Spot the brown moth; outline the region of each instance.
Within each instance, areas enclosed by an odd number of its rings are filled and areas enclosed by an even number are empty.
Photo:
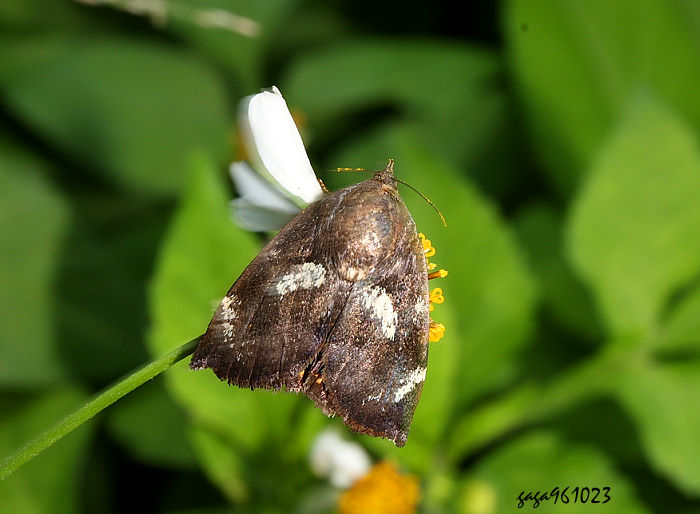
[[[391,160],[385,169],[363,182],[323,196],[294,217],[264,248],[237,279],[220,304],[189,365],[193,369],[211,368],[221,380],[241,387],[274,389],[305,393],[328,416],[338,415],[354,431],[390,439],[398,446],[404,446],[426,375],[430,326],[428,275],[425,253],[414,222],[397,189]]]

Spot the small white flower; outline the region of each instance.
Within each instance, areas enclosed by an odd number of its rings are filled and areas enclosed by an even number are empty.
[[[323,194],[307,155],[300,135],[284,99],[278,89],[274,85],[271,91],[264,91],[243,100],[240,125],[252,167],[241,161],[232,164],[230,172],[240,196],[233,203],[235,220],[245,228],[258,231],[278,229],[296,214],[300,209],[321,198]]]
[[[361,445],[342,439],[336,429],[330,428],[323,431],[316,439],[310,453],[310,464],[313,472],[322,477],[328,478],[332,485],[341,488],[348,488],[359,479],[366,475],[372,465],[367,453]]]

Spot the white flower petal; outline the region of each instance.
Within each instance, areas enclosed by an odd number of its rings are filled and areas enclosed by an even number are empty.
[[[297,204],[305,206],[323,197],[323,191],[319,185],[305,150],[301,137],[289,111],[286,102],[277,88],[273,86],[272,91],[265,91],[250,97],[244,107],[244,130],[249,131],[250,140],[249,151],[265,168],[260,173],[265,173],[291,195]]]
[[[289,222],[298,212],[287,213],[277,210],[270,209],[253,204],[246,199],[242,198],[236,198],[231,203],[235,223],[240,227],[250,231],[263,232],[276,231]]]
[[[231,164],[229,171],[237,191],[240,197],[244,198],[252,204],[261,207],[286,213],[296,213],[300,211],[299,207],[270,183],[257,173],[244,161],[239,161]]]
[[[336,430],[331,428],[323,431],[317,438],[310,452],[310,463],[313,471],[320,476],[327,477],[334,486],[341,488],[347,488],[368,472],[371,466],[371,461],[366,451],[359,444],[342,439]]]
[[[278,230],[295,216],[299,212],[299,208],[289,199],[257,173],[246,163],[246,162],[241,161],[232,163],[230,169],[230,174],[240,196],[231,202],[235,222],[242,228],[253,231],[271,231]]]

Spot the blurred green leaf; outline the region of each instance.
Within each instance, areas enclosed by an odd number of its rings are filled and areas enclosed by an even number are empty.
[[[69,1],[47,2],[43,0],[6,0],[0,3],[0,28],[11,30],[55,30],[59,27],[75,30],[87,29],[97,30],[94,18],[90,18],[88,10],[84,6],[80,6],[77,1]]]
[[[268,87],[272,84],[261,84],[265,63],[265,56],[270,46],[279,36],[280,32],[285,33],[288,29],[285,23],[294,7],[298,4],[298,0],[268,0],[263,2],[256,0],[179,0],[170,2],[171,12],[181,12],[182,16],[171,16],[169,29],[181,36],[195,46],[201,49],[224,66],[232,73],[244,94],[254,94],[262,86]],[[231,15],[244,17],[255,23],[258,29],[252,37],[244,34],[214,26],[202,26],[197,23],[197,19],[207,18],[207,12],[210,19],[219,19],[222,23],[230,19]]]
[[[75,39],[47,37],[50,44],[42,36],[7,41],[5,50],[0,50],[0,61],[14,73],[0,72],[2,89],[7,107],[29,127],[56,148],[80,160],[87,170],[104,174],[119,185],[147,193],[172,193],[180,188],[184,158],[195,148],[205,148],[220,161],[226,154],[227,106],[222,83],[214,73],[190,54],[147,41],[125,38],[93,38]],[[27,52],[35,58],[32,66],[21,63],[21,58]]]
[[[560,410],[556,418],[552,420],[550,427],[568,440],[573,440],[588,444],[594,444],[603,451],[622,467],[629,469],[645,467],[645,459],[634,420],[627,415],[614,397],[607,396],[603,398],[584,402],[572,408]]]
[[[428,371],[421,399],[405,451],[409,451],[413,436],[418,441],[424,438],[435,444],[439,443],[452,417],[459,414],[459,407],[510,378],[516,353],[530,334],[535,304],[534,286],[511,235],[494,210],[469,184],[439,158],[427,150],[414,130],[405,125],[391,125],[368,133],[345,147],[337,162],[352,158],[359,164],[371,165],[386,156],[396,157],[396,176],[430,197],[447,218],[448,228],[444,228],[438,216],[424,200],[409,190],[403,190],[402,195],[417,222],[418,229],[432,241],[438,253],[430,260],[450,272],[447,278],[430,282],[430,286],[443,288],[446,300],[430,314],[433,319],[446,325],[445,338],[439,342],[431,344]]]
[[[189,427],[189,437],[200,459],[203,469],[210,480],[217,485],[227,499],[233,503],[245,502],[249,496],[249,488],[245,481],[245,472],[243,460],[239,452],[232,448],[231,441],[221,437],[221,434],[217,434],[212,430],[208,430],[204,427],[195,425]]]
[[[700,205],[697,198],[700,187],[700,155],[694,135],[682,122],[649,98],[643,96],[631,105],[628,116],[604,147],[573,207],[567,233],[570,254],[577,271],[593,290],[603,317],[612,334],[636,333],[642,335],[652,335],[658,327],[660,312],[671,293],[700,270]]]
[[[618,397],[629,414],[636,422],[642,442],[652,466],[675,483],[685,493],[696,497],[700,495],[700,446],[697,441],[700,430],[700,361],[696,360],[682,363],[661,365],[640,359],[631,363],[624,370],[620,377],[621,383],[618,393]]]
[[[53,513],[73,513],[79,511],[81,473],[92,428],[84,426],[22,467],[0,483],[0,511],[9,513],[36,514]],[[41,430],[49,427],[86,398],[74,388],[56,388],[50,392],[29,401],[0,397],[0,410],[3,414],[0,418],[0,455],[4,458],[38,435]]]
[[[309,122],[312,148],[315,140],[353,129],[347,118],[353,113],[369,108],[392,107],[399,111],[395,116],[415,122],[425,146],[432,149],[454,165],[469,164],[468,170],[486,189],[500,192],[516,181],[518,176],[506,96],[499,86],[500,64],[495,55],[487,50],[466,45],[427,40],[387,39],[347,41],[313,53],[297,61],[282,84],[284,93],[292,108],[299,108]],[[361,134],[371,128],[364,123],[355,121],[354,132]],[[353,166],[356,160],[349,161],[335,166]]]
[[[159,379],[145,384],[121,400],[109,409],[107,421],[111,434],[134,455],[148,464],[179,468],[192,468],[195,462],[194,456],[185,432],[188,420],[179,406],[174,403]]]
[[[521,240],[528,254],[530,265],[537,275],[541,289],[544,306],[558,322],[570,330],[594,342],[599,342],[602,334],[590,295],[574,274],[565,258],[562,216],[547,204],[537,203],[527,207],[520,212],[516,221],[516,227]]]
[[[298,512],[294,507],[302,496],[301,491],[307,490],[312,480],[310,467],[306,462],[306,458],[289,460],[283,451],[277,446],[262,445],[252,451],[240,451],[224,431],[211,426],[206,426],[195,423],[190,430],[190,435],[207,475],[222,491],[227,498],[245,512]]]
[[[635,495],[633,487],[629,480],[617,471],[608,457],[593,446],[566,441],[549,432],[536,432],[512,441],[484,458],[469,475],[460,502],[457,506],[458,511],[467,514],[479,512],[509,512],[518,509],[518,495],[524,490],[523,497],[529,492],[551,492],[556,486],[561,490],[568,487],[569,504],[563,504],[560,495],[555,506],[554,499],[541,502],[536,508],[531,501],[525,502],[522,509],[546,513],[554,512],[589,513],[593,510],[597,512],[631,513],[643,513],[648,511]],[[610,502],[602,504],[604,496],[602,491],[598,497],[599,504],[591,504],[594,494],[590,495],[588,503],[574,502],[572,489],[576,488],[610,487]],[[488,505],[490,509],[476,510],[479,505]]]
[[[171,205],[122,194],[106,193],[100,190],[89,189],[72,195],[75,222],[66,237],[65,246],[59,267],[55,294],[58,303],[57,342],[71,375],[101,386],[144,362],[148,356],[144,346],[144,332],[148,324],[146,284],[153,270],[153,262],[171,210]]]
[[[685,295],[674,307],[666,320],[659,336],[655,341],[656,345],[663,351],[694,350],[696,351],[700,350],[700,284],[698,284]]]
[[[693,123],[695,127],[700,127],[700,104],[697,100],[696,84],[700,83],[700,57],[695,29],[690,20],[690,7],[674,0],[624,0],[613,2],[602,0],[510,0],[504,11],[504,30],[508,43],[512,68],[533,134],[534,143],[551,179],[563,192],[570,193],[594,160],[596,150],[622,111],[631,92],[641,89],[651,90]]]
[[[62,194],[47,178],[47,166],[38,159],[5,142],[0,142],[0,241],[1,264],[0,271],[0,384],[27,387],[34,387],[53,382],[66,375],[55,344],[56,312],[53,294],[57,264],[69,220],[69,208]]]
[[[302,108],[313,124],[323,125],[339,114],[384,101],[399,101],[410,113],[435,122],[442,116],[455,117],[455,108],[460,112],[465,104],[472,104],[474,95],[481,95],[499,70],[497,57],[489,51],[465,45],[425,40],[363,40],[346,41],[327,49],[312,54],[297,62],[285,82],[285,94]]]

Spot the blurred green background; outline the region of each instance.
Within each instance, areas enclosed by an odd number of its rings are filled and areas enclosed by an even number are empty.
[[[448,219],[447,229],[424,201],[408,189],[402,193],[418,224],[438,249],[432,261],[451,272],[440,284],[447,299],[431,315],[448,327],[443,341],[432,344],[425,386],[406,448],[344,431],[379,460],[389,459],[420,480],[420,512],[484,514],[516,510],[518,493],[570,486],[611,487],[608,505],[540,503],[539,512],[700,513],[700,5],[696,0],[514,0],[465,4],[461,15],[450,2],[406,2],[262,0],[92,0],[93,6],[66,0],[3,0],[0,7],[0,457],[7,456],[125,372],[203,332],[217,302],[264,242],[231,224],[228,203],[235,193],[227,177],[227,164],[237,158],[236,109],[241,97],[278,84],[300,124],[314,168],[332,189],[360,178],[322,172],[337,167],[382,168],[390,156],[396,159],[397,175],[430,197]],[[188,371],[186,359],[74,432],[0,484],[0,513],[126,512],[333,512],[337,491],[309,470],[308,450],[321,429],[340,422],[327,419],[303,397],[225,387],[210,373]]]

